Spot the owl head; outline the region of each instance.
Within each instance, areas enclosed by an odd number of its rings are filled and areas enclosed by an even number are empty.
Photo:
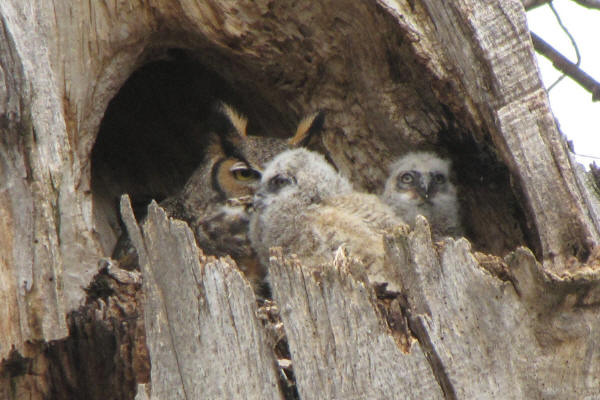
[[[266,167],[263,172],[258,191],[255,196],[254,207],[259,211],[277,202],[290,204],[296,207],[302,207],[318,203],[327,198],[334,196],[352,193],[352,186],[349,181],[338,173],[325,159],[322,155],[302,148],[285,151],[276,156]]]
[[[253,136],[247,134],[247,118],[238,113],[234,108],[226,104],[222,103],[218,105],[214,123],[215,127],[208,135],[208,140],[202,165],[187,182],[182,195],[187,201],[197,207],[207,204],[245,197],[253,195],[260,181],[262,168],[269,161],[277,154],[288,149],[304,145],[310,138],[314,134],[322,128],[324,118],[322,113],[316,113],[308,116],[300,122],[294,135],[288,139]]]
[[[454,190],[454,186],[449,181],[451,166],[450,161],[442,158],[435,154],[430,152],[413,152],[406,155],[395,162],[390,167],[391,173],[385,187],[384,197],[389,196],[400,197],[403,201],[420,205],[433,203],[439,195],[442,195]]]
[[[382,198],[385,202],[393,208],[397,215],[404,219],[410,226],[414,226],[415,217],[420,214],[426,217],[430,222],[435,230],[445,234],[453,234],[459,231],[460,222],[456,187],[450,180],[451,165],[450,161],[442,158],[432,152],[412,152],[399,159],[390,166],[391,172],[386,183]]]

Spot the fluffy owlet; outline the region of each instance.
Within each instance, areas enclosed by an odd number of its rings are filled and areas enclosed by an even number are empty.
[[[443,159],[431,152],[411,152],[394,162],[390,168],[391,173],[386,183],[382,199],[393,208],[397,215],[414,228],[415,217],[420,214],[427,218],[431,226],[434,237],[438,238],[444,236],[462,236],[462,230],[459,213],[459,206],[456,188],[450,180],[451,164],[449,160]]]
[[[277,154],[286,149],[304,144],[311,135],[322,126],[323,114],[314,114],[301,121],[295,135],[288,140],[246,135],[247,120],[228,105],[221,105],[220,113],[229,127],[220,133],[210,132],[204,156],[201,164],[193,173],[179,193],[162,201],[161,205],[169,216],[186,221],[194,232],[198,244],[206,254],[218,256],[230,255],[246,275],[256,289],[260,289],[265,273],[258,262],[248,237],[249,213],[253,195],[260,179],[262,166]]]
[[[355,192],[348,180],[342,176],[319,154],[303,149],[295,149],[283,152],[274,158],[264,170],[259,189],[255,195],[254,210],[250,225],[250,238],[262,264],[268,265],[270,247],[281,246],[284,252],[296,254],[305,265],[320,265],[332,260],[339,246],[344,245],[353,257],[358,258],[365,266],[370,280],[380,282],[385,280],[383,235],[385,231],[402,223],[388,206],[373,195]]]

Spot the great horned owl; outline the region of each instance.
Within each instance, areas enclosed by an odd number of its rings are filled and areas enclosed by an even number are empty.
[[[287,140],[283,139],[246,135],[247,119],[225,104],[221,104],[219,111],[220,115],[229,128],[220,133],[210,132],[208,136],[206,150],[201,164],[193,173],[179,193],[164,200],[160,204],[170,217],[186,221],[194,231],[198,244],[206,254],[218,256],[230,255],[244,272],[255,288],[259,290],[265,274],[257,260],[248,238],[249,208],[260,177],[263,165],[277,154],[291,147],[303,145],[315,131],[321,128],[323,121],[323,114],[317,113],[309,116],[301,121],[294,136]],[[117,246],[113,258],[123,258],[120,254],[122,246]]]
[[[438,238],[444,236],[462,236],[462,230],[459,213],[459,205],[456,188],[450,180],[451,162],[431,152],[420,151],[408,153],[393,163],[390,168],[391,172],[382,195],[382,199],[393,208],[397,215],[414,228],[415,218],[419,214],[425,216],[431,225],[434,237]]]
[[[332,260],[337,249],[343,244],[354,258],[358,258],[365,266],[369,279],[380,282],[385,280],[383,232],[403,223],[390,208],[374,195],[356,192],[348,180],[342,176],[319,154],[303,149],[284,151],[273,159],[264,170],[259,189],[255,195],[254,210],[250,225],[250,240],[262,263],[268,265],[270,247],[281,246],[286,253],[295,253],[305,265],[321,265]]]

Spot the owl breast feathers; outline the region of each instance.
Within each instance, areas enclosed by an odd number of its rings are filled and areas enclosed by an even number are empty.
[[[450,161],[443,159],[431,152],[412,152],[395,161],[390,168],[390,175],[386,183],[382,198],[384,202],[391,206],[397,215],[413,227],[416,215],[422,215],[428,219],[435,237],[450,236],[460,236],[462,232],[459,211],[459,205],[456,188],[450,179],[451,167]]]
[[[269,163],[264,171],[254,203],[255,210],[250,223],[250,240],[263,264],[268,265],[270,247],[281,246],[286,253],[296,254],[305,265],[320,265],[331,261],[338,247],[344,245],[353,257],[358,258],[366,268],[370,280],[384,281],[385,273],[383,239],[384,232],[402,223],[388,206],[381,202],[376,196],[354,191],[348,180],[336,172],[321,155],[304,149],[294,149],[280,154]]]

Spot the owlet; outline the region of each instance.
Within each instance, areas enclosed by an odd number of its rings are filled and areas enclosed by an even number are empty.
[[[312,266],[326,263],[332,260],[338,248],[344,245],[351,255],[359,260],[365,266],[369,280],[379,282],[387,281],[385,268],[383,235],[388,230],[403,223],[390,208],[374,195],[356,192],[348,180],[342,176],[319,154],[303,149],[293,149],[279,154],[265,167],[254,202],[254,211],[250,225],[250,240],[262,263],[268,265],[270,247],[281,246],[284,252],[296,254],[304,265]]]
[[[391,173],[386,183],[382,198],[385,202],[393,208],[397,215],[414,228],[415,217],[420,214],[427,218],[431,226],[434,237],[452,236],[456,237],[462,235],[459,211],[459,205],[456,188],[450,180],[451,162],[431,152],[411,152],[394,162],[390,168]]]

